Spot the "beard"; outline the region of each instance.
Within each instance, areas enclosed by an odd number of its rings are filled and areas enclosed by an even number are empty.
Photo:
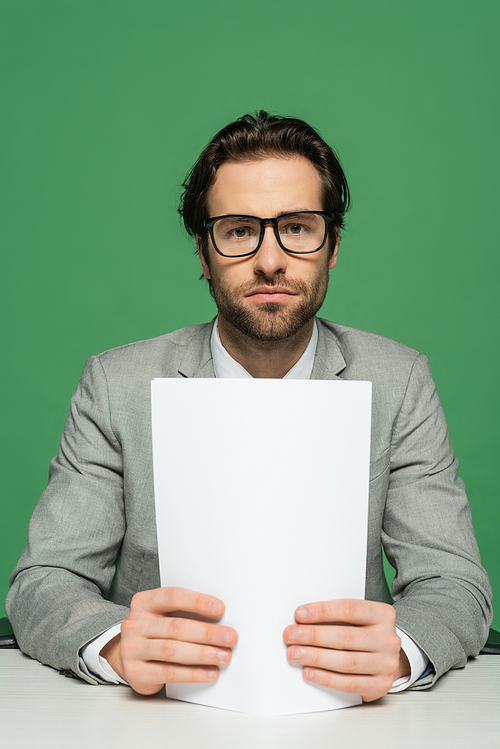
[[[320,269],[317,276],[311,284],[301,280],[276,276],[270,281],[263,278],[256,278],[251,282],[232,288],[227,285],[211,269],[211,292],[220,314],[236,329],[245,336],[255,341],[279,341],[292,337],[318,313],[326,295],[329,277],[328,266]],[[274,302],[244,305],[240,300],[255,288],[263,284],[269,287],[278,286],[300,293],[302,300],[296,305],[286,303]]]

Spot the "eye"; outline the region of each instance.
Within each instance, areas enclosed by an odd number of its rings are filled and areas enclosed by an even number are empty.
[[[249,227],[240,226],[235,228],[230,232],[230,235],[240,239],[249,236],[250,231]]]
[[[280,232],[296,236],[298,236],[308,231],[310,228],[301,223],[294,222],[290,223],[284,225],[280,227]]]

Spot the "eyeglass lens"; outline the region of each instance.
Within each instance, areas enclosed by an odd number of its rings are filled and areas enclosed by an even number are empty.
[[[311,213],[297,214],[288,214],[280,218],[277,225],[280,239],[283,246],[293,252],[311,252],[320,248],[323,243],[325,235],[325,218],[319,214]],[[260,236],[261,226],[259,221],[250,217],[229,216],[218,219],[213,226],[213,231],[215,243],[220,252],[228,256],[249,253],[257,248]]]

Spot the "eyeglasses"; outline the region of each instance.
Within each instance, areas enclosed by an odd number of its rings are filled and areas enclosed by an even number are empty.
[[[319,251],[325,244],[329,226],[334,217],[333,213],[309,211],[282,214],[275,218],[262,218],[246,215],[229,215],[209,218],[203,222],[204,227],[208,229],[215,249],[220,255],[227,257],[243,257],[256,253],[261,246],[267,224],[273,225],[275,237],[280,247],[286,252],[297,254],[309,254]]]

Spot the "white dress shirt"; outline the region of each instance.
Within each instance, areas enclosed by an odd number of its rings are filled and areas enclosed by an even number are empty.
[[[121,624],[117,624],[93,640],[82,648],[81,655],[88,669],[103,680],[113,683],[128,684],[119,677],[109,664],[100,654],[101,648],[120,632]],[[429,664],[427,657],[411,638],[396,627],[396,631],[401,640],[401,645],[408,659],[411,669],[411,674],[400,678],[393,683],[390,693],[403,691],[420,678]],[[248,378],[252,377],[238,362],[231,357],[221,343],[218,328],[218,322],[216,319],[211,336],[211,347],[215,378]],[[283,379],[310,379],[312,372],[318,339],[317,321],[315,321],[311,338],[303,354],[293,367],[287,373]]]

